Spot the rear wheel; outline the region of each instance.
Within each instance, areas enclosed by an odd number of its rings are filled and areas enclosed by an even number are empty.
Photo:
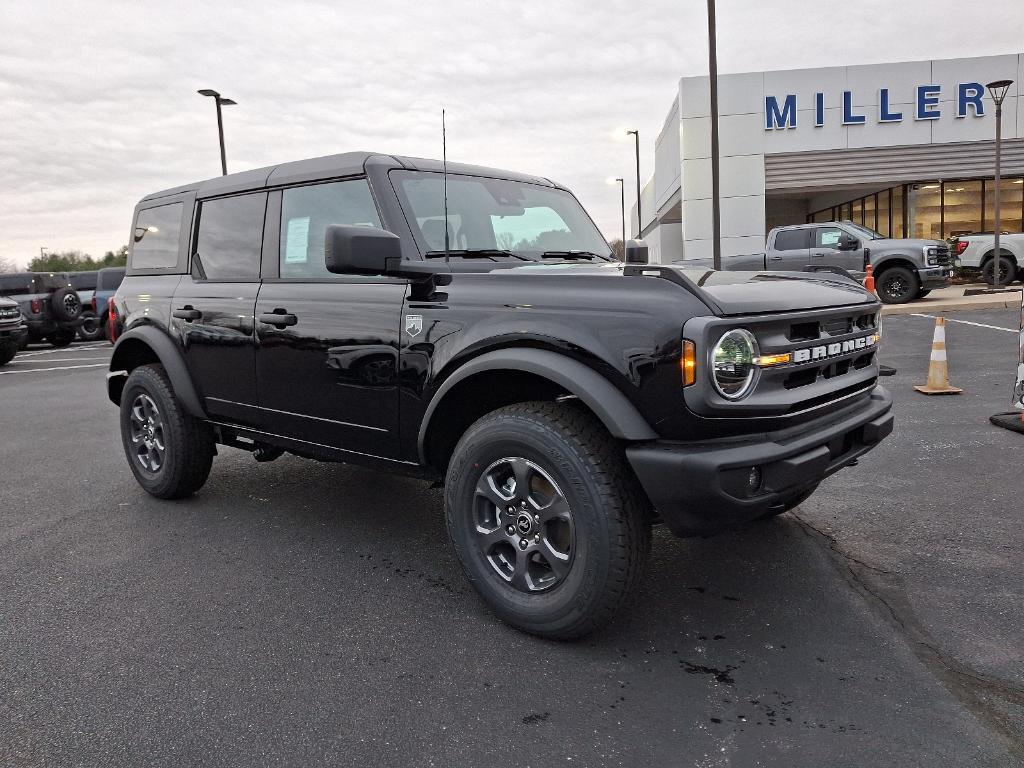
[[[52,346],[59,348],[65,347],[71,344],[74,340],[76,336],[75,330],[63,329],[54,332],[47,337],[47,339]]]
[[[1000,256],[999,263],[999,285],[1006,286],[1013,282],[1017,276],[1017,268],[1012,259],[1006,256],[1004,251],[1004,255]],[[993,275],[994,265],[994,259],[990,257],[985,263],[982,268],[982,281],[989,285],[994,285]]]
[[[917,277],[910,269],[894,266],[884,271],[876,282],[877,296],[883,303],[892,304],[899,304],[908,302],[915,297],[919,289]]]
[[[122,441],[128,462],[139,484],[151,495],[165,499],[176,499],[189,496],[201,488],[209,475],[215,450],[213,433],[208,424],[190,415],[182,408],[161,365],[154,364],[137,367],[128,377],[121,396],[120,415]]]
[[[0,366],[3,366],[13,360],[17,353],[19,348],[17,343],[9,342],[0,344]]]
[[[87,311],[82,314],[83,323],[77,329],[78,336],[85,341],[95,341],[103,339],[103,328],[98,317],[92,311]]]
[[[487,414],[470,427],[458,443],[448,469],[445,495],[447,528],[469,582],[500,618],[523,631],[546,637],[568,639],[586,635],[608,622],[629,600],[640,584],[650,547],[649,509],[644,493],[631,473],[620,447],[593,416],[562,404],[535,402],[512,405]]]

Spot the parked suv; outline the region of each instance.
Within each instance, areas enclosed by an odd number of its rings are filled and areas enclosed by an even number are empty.
[[[23,320],[18,304],[12,300],[0,298],[0,366],[6,365],[14,358],[27,336],[28,330]]]
[[[127,275],[112,301],[117,339],[109,367],[108,397],[120,407],[120,431],[128,464],[142,488],[161,499],[186,497],[207,482],[217,444],[250,450],[263,462],[289,452],[302,457],[362,464],[390,472],[444,480],[446,529],[470,583],[501,618],[526,631],[548,637],[579,637],[606,622],[638,587],[649,550],[651,523],[663,523],[676,535],[697,535],[784,512],[808,497],[825,477],[856,462],[892,430],[891,397],[877,383],[880,303],[843,276],[716,272],[645,264],[645,248],[631,242],[626,265],[615,261],[605,240],[570,191],[544,178],[462,165],[375,154],[351,153],[234,174],[149,195],[136,206]]]
[[[62,347],[71,344],[81,323],[82,304],[66,273],[40,273],[24,272],[0,274],[0,296],[14,300],[19,306],[28,328],[28,340],[32,342],[49,341],[53,346]]]
[[[108,302],[122,282],[126,271],[122,266],[115,268],[103,268],[98,271],[97,284],[92,300],[92,311],[98,319],[102,332],[106,336],[109,323],[108,308]]]
[[[104,329],[94,309],[93,301],[98,281],[98,270],[69,273],[70,285],[78,294],[82,308],[81,315],[81,323],[77,329],[78,337],[85,341],[94,341],[102,339],[104,335]]]

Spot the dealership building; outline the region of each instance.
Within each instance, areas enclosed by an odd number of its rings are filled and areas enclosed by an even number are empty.
[[[1024,54],[723,75],[719,76],[720,191],[722,252],[727,255],[763,251],[765,232],[773,226],[817,221],[852,220],[894,237],[946,238],[961,233],[993,230],[995,106],[983,85],[1003,78],[1014,81],[1003,103],[1002,230],[1024,232]],[[653,261],[712,257],[712,192],[709,77],[683,77],[655,146],[655,173],[641,194],[642,223],[633,205],[631,232],[647,240]]]

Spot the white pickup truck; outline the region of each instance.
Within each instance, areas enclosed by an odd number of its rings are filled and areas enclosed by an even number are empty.
[[[959,236],[953,246],[963,268],[981,269],[984,282],[992,284],[994,233],[979,233]],[[1019,278],[1024,278],[1024,233],[1000,233],[1000,285],[1007,285]]]

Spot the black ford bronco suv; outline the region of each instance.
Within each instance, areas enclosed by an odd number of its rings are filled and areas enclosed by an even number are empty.
[[[264,462],[287,452],[320,460],[351,462],[444,481],[447,530],[469,581],[499,616],[527,632],[558,638],[579,637],[606,622],[638,586],[649,550],[651,523],[663,523],[678,536],[705,534],[748,520],[783,513],[809,496],[825,476],[852,464],[892,430],[891,397],[876,383],[880,304],[860,286],[839,275],[722,272],[645,264],[640,243],[629,249],[637,263],[621,264],[570,191],[544,178],[469,166],[381,154],[350,153],[239,173],[149,195],[135,209],[127,275],[112,301],[110,325],[116,341],[108,376],[108,398],[120,407],[121,434],[128,462],[142,488],[165,500],[188,496],[206,483],[217,444],[250,450]]]

